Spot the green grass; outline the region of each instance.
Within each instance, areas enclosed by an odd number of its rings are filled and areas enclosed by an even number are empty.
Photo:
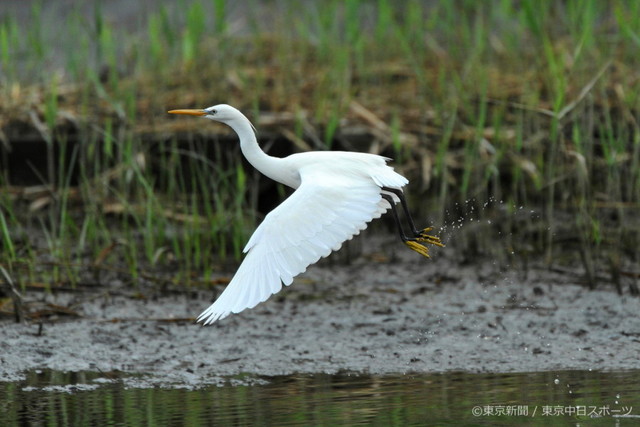
[[[167,108],[201,107],[226,101],[246,111],[261,129],[261,111],[288,112],[296,118],[263,130],[282,134],[283,127],[315,148],[345,149],[344,131],[355,123],[368,127],[372,142],[345,145],[366,151],[376,147],[397,160],[397,168],[411,179],[410,196],[420,215],[450,229],[461,216],[482,226],[472,238],[457,231],[449,236],[450,244],[473,257],[484,254],[508,260],[512,254],[543,253],[548,263],[566,258],[582,262],[591,283],[611,258],[633,259],[640,232],[635,215],[640,204],[639,61],[640,7],[635,1],[417,1],[347,1],[280,5],[276,12],[256,3],[244,13],[244,27],[230,21],[227,2],[202,0],[188,3],[162,2],[141,19],[142,31],[125,32],[96,1],[90,17],[72,10],[63,30],[47,20],[52,8],[41,2],[31,3],[32,16],[43,25],[23,25],[10,13],[0,18],[0,75],[6,123],[29,121],[28,111],[19,107],[29,98],[42,124],[38,129],[47,149],[47,168],[38,172],[52,202],[29,212],[29,202],[9,192],[10,176],[0,171],[2,265],[13,274],[38,271],[49,282],[79,282],[84,265],[125,265],[133,281],[140,279],[140,271],[172,266],[175,282],[206,276],[225,258],[239,259],[243,244],[256,223],[258,191],[254,172],[239,166],[239,154],[230,141],[211,141],[221,128],[199,121],[167,117]],[[354,100],[386,125],[381,131],[354,111]],[[56,268],[39,267],[45,252]],[[69,134],[69,119],[77,133],[73,142]],[[33,234],[44,235],[45,246]],[[533,211],[527,219],[518,216]]]

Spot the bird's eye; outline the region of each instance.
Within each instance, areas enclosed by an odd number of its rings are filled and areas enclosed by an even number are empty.
[[[209,109],[209,114],[212,115],[216,115],[217,113],[218,112],[214,109],[210,110]]]

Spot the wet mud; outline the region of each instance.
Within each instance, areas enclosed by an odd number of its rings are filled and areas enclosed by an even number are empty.
[[[453,248],[438,251],[430,261],[398,245],[393,235],[380,238],[360,237],[371,250],[347,265],[329,259],[311,267],[288,288],[253,309],[229,317],[207,328],[194,324],[192,319],[208,306],[219,290],[187,292],[164,296],[152,289],[142,292],[146,298],[128,296],[117,282],[89,297],[75,293],[25,294],[26,301],[38,299],[64,306],[77,306],[80,317],[60,317],[41,324],[32,322],[17,324],[7,318],[0,320],[0,381],[18,381],[25,371],[35,369],[114,371],[143,375],[139,381],[152,386],[194,386],[217,383],[234,374],[275,375],[302,373],[364,372],[374,374],[459,371],[476,372],[514,372],[576,369],[615,370],[638,368],[640,341],[640,298],[617,294],[610,284],[590,292],[580,281],[580,274],[566,274],[531,266],[526,273],[513,268],[503,272],[489,260],[465,265],[460,263]]]

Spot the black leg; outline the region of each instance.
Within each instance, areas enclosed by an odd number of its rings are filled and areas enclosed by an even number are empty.
[[[410,239],[408,239],[404,232],[399,218],[393,197],[387,194],[382,194],[382,198],[383,198],[388,201],[391,207],[393,217],[399,232],[400,237],[403,242],[405,242]]]
[[[428,227],[421,230],[417,229],[409,211],[407,203],[402,190],[393,188],[386,187],[382,187],[382,190],[395,194],[399,199],[403,208],[406,217],[412,232],[417,241],[419,242],[431,244],[442,247],[444,247],[439,237],[427,234],[432,230],[432,227]],[[390,202],[392,205],[394,203]]]
[[[411,217],[405,200],[401,191],[384,187],[382,189],[398,196],[402,205],[413,235],[412,237],[408,237],[404,232],[397,210],[394,198],[389,194],[382,193],[382,197],[390,204],[395,223],[398,229],[401,240],[410,248],[415,251],[428,258],[430,258],[428,247],[423,244],[431,244],[442,247],[444,246],[439,237],[430,235],[428,233],[431,229],[431,227],[421,230],[417,230]]]
[[[398,197],[400,201],[406,217],[411,229],[415,236],[419,236],[421,232],[416,227],[409,211],[407,203],[402,190],[386,187],[382,187],[382,190],[393,193]],[[389,202],[393,205],[395,203]]]

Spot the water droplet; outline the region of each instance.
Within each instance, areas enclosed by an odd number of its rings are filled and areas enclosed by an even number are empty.
[[[556,378],[554,381],[554,384],[558,385],[560,382],[560,380]]]

